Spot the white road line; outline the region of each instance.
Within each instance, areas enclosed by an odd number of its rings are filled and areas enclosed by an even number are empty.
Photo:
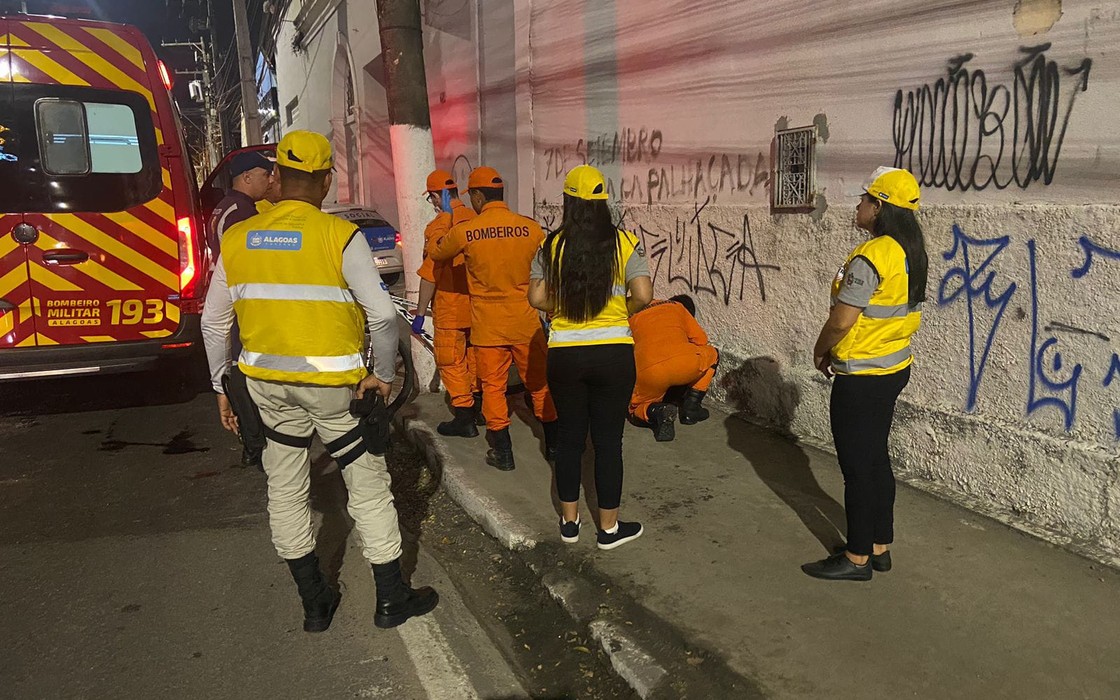
[[[479,700],[479,696],[461,664],[449,645],[433,615],[429,614],[421,617],[414,618],[397,628],[409,656],[417,672],[418,677],[430,700]]]

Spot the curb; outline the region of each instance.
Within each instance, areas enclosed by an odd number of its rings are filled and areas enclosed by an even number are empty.
[[[488,533],[508,549],[528,555],[529,564],[549,593],[576,622],[586,627],[591,637],[599,642],[616,672],[642,698],[669,697],[669,672],[657,659],[656,653],[646,647],[615,620],[600,614],[601,597],[595,584],[590,578],[576,574],[566,569],[548,567],[549,558],[544,551],[538,550],[535,536],[493,499],[479,490],[466,476],[466,472],[444,446],[442,438],[423,420],[398,414],[392,420],[409,442],[423,453],[428,464],[441,470],[441,488]]]

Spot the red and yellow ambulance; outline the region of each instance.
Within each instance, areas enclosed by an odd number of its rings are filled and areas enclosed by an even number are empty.
[[[20,15],[0,18],[0,380],[149,369],[162,360],[193,360],[200,341],[200,316],[211,264],[203,240],[204,223],[199,217],[196,186],[170,90],[170,76],[143,35],[131,26],[90,21]]]

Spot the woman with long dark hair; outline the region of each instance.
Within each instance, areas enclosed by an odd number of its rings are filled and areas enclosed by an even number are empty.
[[[641,523],[618,521],[623,479],[622,437],[635,380],[634,346],[627,317],[645,306],[652,298],[652,284],[644,251],[637,236],[616,227],[607,204],[608,192],[601,172],[584,164],[571,170],[565,179],[563,219],[558,229],[548,235],[533,265],[528,298],[533,307],[552,314],[547,375],[558,417],[558,442],[554,474],[562,512],[560,529],[563,542],[578,542],[580,524],[578,504],[580,492],[582,455],[589,431],[595,454],[595,479],[599,511],[597,542],[600,549],[613,549],[642,535]]]
[[[910,338],[920,325],[922,303],[926,297],[928,264],[923,233],[916,216],[921,194],[916,178],[906,170],[882,167],[875,171],[857,206],[855,224],[873,236],[852,252],[832,283],[832,309],[814,348],[814,364],[827,377],[834,377],[830,401],[830,420],[838,461],[844,476],[848,544],[828,558],[801,566],[806,575],[829,580],[871,580],[873,570],[883,572],[891,569],[889,546],[893,541],[893,511],[896,487],[887,446],[897,398],[909,380],[912,361]]]

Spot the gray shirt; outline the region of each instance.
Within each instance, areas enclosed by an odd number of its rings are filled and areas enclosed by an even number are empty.
[[[343,252],[342,273],[348,288],[365,313],[374,359],[373,375],[385,382],[391,382],[395,376],[399,334],[396,311],[387,287],[382,281],[373,263],[368,243],[362,235],[355,235]],[[216,392],[223,393],[220,380],[230,367],[231,327],[235,317],[232,297],[229,288],[222,258],[218,257],[202,314],[202,332],[211,375],[212,384]]]
[[[873,265],[865,257],[855,257],[845,267],[843,280],[835,300],[855,307],[866,308],[870,303],[871,298],[879,286],[881,279]]]

